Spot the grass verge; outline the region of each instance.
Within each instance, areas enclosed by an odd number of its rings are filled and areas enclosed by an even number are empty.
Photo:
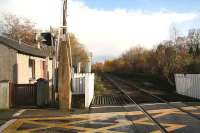
[[[94,84],[95,90],[95,95],[102,95],[106,90],[105,86],[104,85],[101,77],[100,76],[96,76],[95,79],[95,86]]]

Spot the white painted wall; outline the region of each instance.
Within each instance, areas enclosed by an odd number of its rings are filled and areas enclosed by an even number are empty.
[[[29,63],[28,65],[29,61],[29,56],[21,54],[18,53],[17,56],[17,83],[20,84],[24,84],[29,83],[29,67],[28,69]]]
[[[48,64],[48,69],[49,75],[49,79],[52,83],[52,76],[53,70],[52,65],[53,61],[49,59],[47,60]]]
[[[52,61],[50,60],[38,57],[35,57],[23,54],[17,53],[17,66],[18,72],[17,76],[18,78],[18,82],[16,83],[21,84],[25,84],[29,83],[30,77],[29,70],[30,72],[29,67],[29,59],[34,59],[35,61],[35,79],[31,82],[36,82],[36,80],[40,78],[44,78],[43,75],[43,69],[42,62],[45,61],[47,62],[47,71],[49,71],[49,78],[52,79]]]
[[[42,71],[43,67],[42,69],[43,65],[42,67],[42,61],[46,61],[43,59],[34,57],[30,57],[30,58],[35,60],[35,79],[42,78],[43,76],[43,69]]]
[[[0,109],[9,109],[10,108],[10,104],[8,103],[10,103],[10,99],[8,98],[10,98],[9,89],[9,82],[7,81],[3,82],[0,82]]]
[[[175,74],[176,89],[177,93],[187,96],[189,96],[195,98],[200,99],[200,74]]]

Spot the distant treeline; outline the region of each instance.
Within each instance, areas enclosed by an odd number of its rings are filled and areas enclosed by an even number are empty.
[[[132,48],[124,53],[120,57],[113,60],[108,60],[103,63],[97,63],[93,66],[93,70],[97,72],[101,72],[122,73],[126,73],[130,75],[135,73],[139,74],[148,75],[156,75],[162,78],[167,80],[169,84],[174,85],[174,74],[177,73],[200,73],[200,52],[199,48],[200,42],[200,36],[199,32],[195,32],[191,35],[186,37],[179,37],[174,41],[166,41],[161,43],[155,48],[151,50],[147,50],[141,47],[136,47]]]

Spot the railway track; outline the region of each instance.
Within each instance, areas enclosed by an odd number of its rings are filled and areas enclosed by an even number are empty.
[[[144,89],[139,87],[136,85],[126,81],[117,77],[111,76],[105,76],[106,79],[114,86],[115,90],[112,91],[116,91],[116,87],[121,93],[121,95],[115,96],[116,95],[102,96],[96,96],[94,101],[93,102],[94,107],[96,105],[102,106],[103,105],[117,105],[123,107],[126,111],[124,112],[128,112],[128,111],[124,105],[135,105],[135,107],[141,111],[145,116],[149,120],[154,123],[154,124],[162,133],[166,133],[168,132],[165,127],[161,124],[160,125],[160,121],[153,117],[152,116],[152,115],[148,113],[148,109],[146,109],[140,104],[143,103],[163,103],[169,107],[167,108],[175,109],[182,113],[186,114],[189,117],[191,117],[197,121],[199,121],[200,119],[199,117],[177,106],[172,104],[168,101],[156,95],[150,93]],[[133,96],[131,94],[137,94]],[[176,120],[176,115],[175,118]],[[137,95],[138,93],[138,97]]]
[[[200,119],[198,116],[191,113],[173,104],[167,100],[164,99],[156,95],[152,94],[146,90],[134,84],[114,76],[111,76],[107,75],[103,77],[107,80],[107,84],[113,84],[113,94],[108,95],[96,96],[93,101],[93,105],[94,109],[96,108],[107,107],[111,108],[113,104],[115,108],[117,106],[124,109],[122,110],[125,110],[125,112],[129,112],[131,110],[127,110],[129,107],[129,105],[134,105],[137,109],[143,113],[146,118],[150,121],[163,133],[167,133],[168,131],[164,125],[163,124],[162,120],[158,119],[157,117],[153,117],[149,112],[148,106],[144,106],[144,105],[140,103],[160,103],[169,109],[174,109],[178,111],[178,112],[187,116],[184,120],[191,119],[195,121],[199,124],[200,123]],[[180,116],[174,115],[173,116],[173,112],[169,117],[173,119],[175,123],[180,123],[181,125],[182,121],[176,122],[176,119],[180,119]],[[116,91],[120,92],[120,94],[116,93],[114,93],[114,91]],[[134,127],[134,121],[133,123],[131,119],[130,120]],[[166,118],[166,121],[168,121],[168,118]],[[127,119],[129,120],[128,116]]]
[[[137,90],[142,92],[150,96],[151,96],[156,99],[160,102],[164,103],[173,108],[175,108],[180,111],[187,114],[188,115],[194,118],[195,119],[200,120],[200,118],[197,116],[179,107],[174,105],[175,104],[172,104],[168,101],[156,95],[152,94],[144,89],[140,87],[136,86],[138,85],[132,84],[131,83],[116,77],[115,76],[116,81],[117,79],[118,81],[123,83],[126,84],[126,85],[131,87],[132,88],[138,89]]]
[[[118,89],[129,99],[132,103],[136,105],[136,106],[149,120],[153,122],[162,133],[168,133],[168,131],[155,119],[140,105],[126,93],[127,92],[122,89],[124,88],[122,88],[117,84],[119,83],[117,83],[112,79],[109,77],[106,78]]]

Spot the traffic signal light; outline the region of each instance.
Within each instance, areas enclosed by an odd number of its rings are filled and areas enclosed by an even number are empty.
[[[46,33],[41,33],[42,38],[43,36],[42,42],[47,45],[50,46],[52,45],[52,36],[50,32],[44,32]]]

